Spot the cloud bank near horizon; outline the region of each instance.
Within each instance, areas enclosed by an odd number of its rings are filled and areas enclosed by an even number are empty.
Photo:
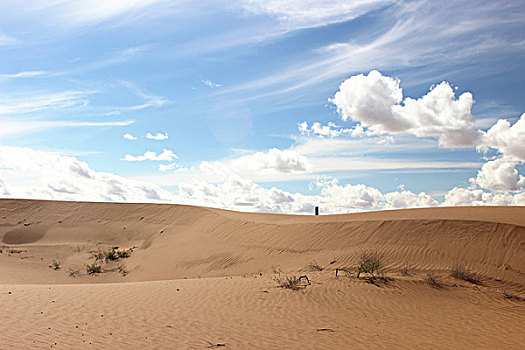
[[[229,159],[202,162],[191,171],[221,176],[221,182],[211,182],[198,179],[178,183],[176,191],[172,192],[154,184],[131,180],[115,174],[97,171],[75,157],[23,147],[0,146],[0,196],[7,197],[72,200],[139,202],[160,202],[202,205],[246,211],[259,211],[289,213],[311,213],[314,206],[321,206],[324,213],[341,213],[368,210],[444,206],[477,205],[525,205],[525,178],[518,170],[525,162],[525,113],[513,124],[503,118],[486,130],[476,128],[474,117],[471,112],[474,101],[472,93],[466,92],[456,97],[454,88],[446,82],[433,86],[428,93],[416,99],[404,97],[400,81],[374,70],[367,74],[354,75],[344,81],[330,101],[336,106],[340,120],[331,121],[326,125],[316,122],[310,125],[305,122],[298,123],[303,144],[297,144],[288,149],[271,148],[266,151],[251,152]],[[403,135],[418,138],[427,138],[438,141],[436,146],[444,148],[471,148],[481,153],[492,154],[482,165],[467,187],[454,187],[444,194],[444,200],[439,201],[425,192],[415,193],[402,187],[398,191],[383,192],[374,187],[363,184],[341,184],[337,178],[319,174],[318,179],[310,183],[311,194],[285,191],[275,186],[263,187],[250,178],[256,174],[316,173],[315,155],[308,152],[303,143],[318,140],[351,139],[363,140],[380,138],[394,144]],[[132,162],[155,161],[172,162],[179,158],[172,150],[165,149],[160,153],[149,151],[137,156],[126,154],[121,160]],[[174,163],[159,164],[159,171],[190,171]],[[318,149],[328,144],[316,143]],[[337,123],[350,124],[341,127]]]

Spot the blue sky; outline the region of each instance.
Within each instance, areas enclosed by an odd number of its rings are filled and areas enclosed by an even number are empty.
[[[332,213],[366,210],[445,205],[525,205],[524,177],[525,105],[523,94],[525,87],[525,3],[520,1],[334,1],[260,1],[256,0],[207,2],[138,0],[128,1],[5,1],[0,6],[0,196],[6,197],[104,201],[185,203],[253,211],[308,213],[315,204]]]

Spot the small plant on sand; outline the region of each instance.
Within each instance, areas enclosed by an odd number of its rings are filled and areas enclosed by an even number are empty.
[[[97,274],[102,272],[102,270],[101,266],[96,264],[97,263],[93,263],[89,265],[86,265],[86,269],[87,273],[91,275],[92,274]]]
[[[114,261],[118,260],[119,257],[117,252],[113,247],[110,252],[105,252],[105,261]]]
[[[311,271],[322,271],[323,269],[323,267],[322,267],[314,261],[313,262],[308,265],[310,266],[308,266]]]
[[[128,272],[127,270],[126,272],[125,266],[121,264],[119,264],[118,267],[118,271],[122,276],[126,276]]]
[[[428,273],[425,279],[426,283],[432,287],[438,289],[444,288],[443,287],[441,283],[437,278],[436,276],[430,273]]]
[[[505,299],[516,301],[524,301],[525,299],[517,295],[511,293],[505,290],[503,290],[502,293]]]
[[[92,252],[92,257],[96,260],[103,260],[105,256],[105,253],[99,249],[97,252]]]
[[[451,271],[451,274],[454,278],[466,281],[475,284],[482,284],[482,281],[473,273],[466,269],[463,265],[459,264],[455,264]]]
[[[130,255],[131,249],[129,250],[121,250],[117,251],[117,254],[118,258],[128,258]]]
[[[71,277],[75,277],[79,275],[80,271],[79,269],[74,269],[70,268],[69,271],[69,276]]]
[[[406,267],[402,268],[401,273],[403,276],[408,276],[410,275],[410,271],[408,266],[404,266]]]
[[[56,270],[60,269],[60,262],[55,260],[53,260],[52,264],[49,265],[49,268],[54,269],[52,270]]]
[[[276,280],[280,287],[288,289],[297,290],[301,288],[306,288],[306,286],[311,285],[310,281],[306,275],[303,275],[298,277],[294,276],[286,276],[282,278],[280,277]],[[303,279],[306,280],[307,284],[301,283]]]
[[[380,269],[382,268],[382,263],[380,258],[378,254],[373,252],[363,252],[360,257],[357,269],[357,277],[359,278],[361,273],[366,273],[371,274],[373,279],[375,277],[374,273],[380,273]]]

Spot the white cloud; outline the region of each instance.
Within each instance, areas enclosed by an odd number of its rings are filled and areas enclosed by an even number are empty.
[[[85,163],[73,157],[21,147],[0,146],[0,193],[14,197],[21,198],[103,201],[140,202],[165,202],[173,200],[172,194],[155,185],[142,183],[127,179],[114,174],[94,171]]]
[[[403,133],[412,134],[419,137],[438,137],[440,146],[447,147],[454,147],[475,146],[481,134],[479,131],[474,130],[474,119],[471,112],[473,102],[472,93],[464,93],[456,99],[453,88],[447,83],[443,82],[433,88],[424,96],[416,100],[408,97],[403,100],[403,93],[398,80],[383,75],[377,71],[373,70],[367,75],[361,74],[350,77],[341,84],[338,91],[330,101],[336,105],[343,120],[351,119],[376,134],[399,134]]]
[[[495,193],[484,191],[480,189],[466,188],[461,188],[455,187],[446,194],[445,201],[440,205],[445,206],[469,206],[492,205],[504,206],[509,205],[525,205],[525,191],[522,191],[515,193],[507,191]]]
[[[370,11],[381,7],[393,2],[389,0],[366,0],[356,1],[334,0],[289,0],[285,1],[279,0],[243,0],[242,3],[244,8],[248,11],[257,14],[262,14],[271,16],[276,18],[282,31],[286,31],[323,26],[331,24],[350,20]]]
[[[207,86],[211,88],[221,87],[223,85],[216,83],[215,83],[210,80],[203,79],[205,80],[201,80],[202,83]]]
[[[148,132],[146,136],[148,139],[159,140],[164,140],[168,139],[168,133],[163,133],[165,134],[160,133],[152,134]]]
[[[445,6],[435,1],[397,1],[391,6],[377,12],[370,18],[366,18],[367,26],[358,26],[357,32],[352,32],[344,43],[339,37],[319,49],[304,53],[303,58],[290,64],[284,64],[277,71],[255,80],[225,89],[224,93],[234,93],[237,99],[241,93],[247,100],[264,99],[269,109],[272,102],[268,97],[275,97],[274,108],[279,108],[284,94],[305,104],[310,103],[315,91],[329,89],[332,81],[341,79],[349,74],[367,71],[379,67],[384,70],[406,70],[405,76],[417,77],[417,81],[411,81],[412,85],[432,83],[439,75],[451,74],[451,70],[461,69],[463,76],[480,78],[502,72],[513,72],[505,60],[494,60],[495,55],[523,55],[525,48],[520,37],[511,33],[523,32],[523,4],[512,0],[493,1],[479,0],[474,7],[456,3]],[[302,11],[315,12],[317,7],[300,1],[292,4],[303,4]],[[479,70],[477,66],[491,61],[491,70]],[[293,24],[302,17],[298,16],[289,20]],[[347,1],[350,6],[361,2]],[[275,6],[286,7],[286,2],[281,3]],[[335,9],[338,2],[332,2]]]
[[[171,164],[159,164],[158,170],[162,172],[173,170],[174,173],[180,173],[188,171],[189,169],[182,167],[181,167],[174,163],[169,163]]]
[[[478,149],[486,151],[490,148],[496,149],[505,156],[522,161],[525,161],[525,112],[517,122],[511,125],[509,121],[502,119],[498,120],[496,124],[491,127],[483,136],[482,141]]]
[[[352,137],[361,137],[365,135],[363,127],[359,123],[350,129],[341,127],[332,122],[328,122],[325,126],[318,122],[314,122],[310,127],[307,122],[304,121],[298,124],[298,128],[299,132],[303,135],[316,135],[322,137],[329,137],[333,138],[338,137],[344,135],[348,135]]]
[[[7,97],[5,96],[0,98],[0,114],[20,114],[27,113],[49,109],[60,109],[78,107],[86,107],[89,103],[88,96],[97,92],[98,91],[63,91],[65,92],[51,93],[40,93],[18,94],[14,97]]]
[[[10,192],[5,184],[0,177],[0,195],[6,196],[10,195]]]
[[[218,184],[212,184],[202,181],[196,181],[189,183],[180,183],[179,192],[183,200],[196,204],[209,205],[244,211],[263,211],[293,213],[312,213],[315,206],[320,206],[323,213],[344,213],[375,209],[404,208],[422,206],[434,206],[438,203],[425,193],[416,194],[409,191],[395,192],[384,194],[376,188],[361,185],[339,185],[337,180],[318,181],[313,185],[321,190],[319,195],[306,195],[299,193],[290,193],[274,187],[268,189],[239,176],[233,174],[225,181]]]
[[[0,117],[0,137],[13,137],[38,132],[55,128],[74,127],[108,127],[127,126],[133,124],[134,121],[97,122],[60,121],[47,121],[23,120],[1,119]]]
[[[10,74],[0,74],[0,77],[7,78],[29,78],[44,75],[48,73],[49,72],[43,71],[24,71],[22,72]]]
[[[501,157],[494,160],[487,161],[477,173],[477,177],[471,179],[471,183],[484,189],[497,191],[498,190],[506,190],[513,191],[520,190],[525,183],[525,177],[518,174],[518,170],[516,168],[519,162],[510,159],[505,157]]]
[[[9,9],[8,14],[25,18],[32,15],[36,17],[34,21],[39,21],[45,19],[49,21],[48,26],[82,27],[83,26],[95,25],[125,14],[142,11],[148,6],[159,1],[157,0],[117,0],[107,1],[101,0],[53,1],[26,0],[18,1],[5,0],[4,9]]]
[[[127,133],[123,135],[123,139],[124,138],[128,140],[132,140],[132,141],[137,139],[138,138],[129,133]]]
[[[162,96],[158,96],[148,92],[146,92],[140,89],[135,85],[129,82],[125,81],[119,82],[128,89],[132,93],[136,96],[144,100],[144,103],[138,105],[127,107],[121,107],[118,109],[125,110],[140,110],[151,107],[160,107],[170,102]],[[141,50],[141,48],[137,48]]]
[[[147,151],[143,154],[145,155],[134,156],[127,154],[120,160],[129,161],[145,161],[147,160],[152,161],[172,161],[178,158],[178,156],[177,155],[173,153],[173,151],[164,148],[163,152],[158,154],[152,151]]]
[[[256,152],[252,154],[241,156],[234,159],[210,162],[206,161],[201,162],[200,170],[211,177],[224,180],[234,175],[238,175],[251,178],[263,176],[270,176],[282,174],[299,173],[303,173],[311,171],[311,165],[307,158],[294,151],[288,150],[281,150],[273,147],[266,152]]]

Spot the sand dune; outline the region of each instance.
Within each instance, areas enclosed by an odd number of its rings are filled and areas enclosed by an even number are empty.
[[[262,348],[340,349],[391,348],[522,348],[525,336],[525,207],[479,207],[415,209],[340,215],[303,216],[241,213],[217,209],[176,205],[63,202],[3,199],[0,204],[0,348],[103,348],[112,344],[132,348],[193,348],[219,347],[229,349]],[[352,273],[363,250],[377,252],[385,266],[383,271],[388,280],[371,281],[344,274],[335,277],[335,268],[345,268]],[[279,287],[275,279],[306,274],[313,283],[296,291]],[[451,267],[460,264],[481,280],[476,284],[450,276]],[[99,252],[108,252],[113,248],[131,253],[129,257],[107,262],[93,258]],[[104,272],[88,276],[85,264],[98,263]],[[434,288],[425,281],[430,272],[440,283],[442,288]],[[314,262],[324,269],[316,272],[310,267]],[[59,262],[59,269],[52,268],[53,261]]]

